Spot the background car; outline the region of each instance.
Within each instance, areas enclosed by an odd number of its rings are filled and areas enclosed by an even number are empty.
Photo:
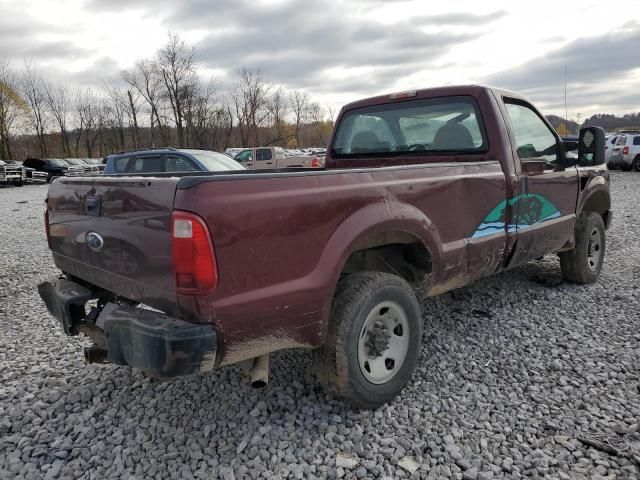
[[[60,159],[44,159],[28,158],[22,163],[26,167],[32,168],[38,171],[47,173],[49,183],[54,177],[65,176],[78,176],[83,174],[84,169],[75,165],[71,166],[66,162]]]
[[[244,166],[224,154],[206,150],[184,149],[165,148],[159,149],[125,152],[108,156],[103,174],[122,174],[151,173],[200,171],[202,172],[244,170]]]
[[[63,160],[70,165],[73,166],[82,167],[84,175],[89,175],[93,173],[99,173],[99,169],[96,167],[95,169],[89,164],[82,159],[78,158],[67,158]]]
[[[610,134],[606,136],[605,141],[605,162],[611,170],[612,166],[610,164],[610,158],[613,152],[614,146],[615,148],[615,143],[618,137],[618,134]]]
[[[28,183],[46,183],[48,176],[46,173],[37,171],[33,168],[25,167],[22,162],[20,162],[13,160],[4,160],[5,163],[11,165],[23,168],[25,172],[25,181]]]
[[[635,171],[640,172],[640,133],[635,134],[627,133],[618,135],[616,142],[609,160],[609,164],[614,168],[619,167],[624,171],[628,171],[632,169]]]
[[[105,168],[105,164],[103,163],[103,159],[99,158],[82,158],[83,161],[87,163],[93,167],[95,172],[96,171],[103,172]],[[97,171],[96,169],[95,167],[97,167]]]
[[[7,160],[0,160],[0,184],[12,184],[16,186],[22,186],[26,180],[26,176],[25,169],[20,165],[16,165],[13,161]]]

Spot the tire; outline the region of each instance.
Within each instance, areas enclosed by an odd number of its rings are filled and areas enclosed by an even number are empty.
[[[563,277],[568,281],[580,284],[594,283],[599,276],[603,263],[606,250],[606,243],[605,226],[601,216],[594,212],[584,212],[579,215],[575,229],[575,236],[576,244],[574,249],[560,254],[560,261]]]
[[[333,303],[327,341],[323,346],[315,350],[313,355],[314,369],[319,381],[327,391],[345,400],[355,408],[374,409],[395,398],[411,377],[418,361],[422,339],[422,314],[416,295],[408,283],[396,275],[378,272],[363,272],[344,276],[339,283]]]
[[[24,183],[23,181],[18,181],[12,184],[16,187],[21,187],[25,184]]]
[[[638,156],[636,156],[634,160],[632,165],[632,169],[636,172],[640,172],[640,155]]]

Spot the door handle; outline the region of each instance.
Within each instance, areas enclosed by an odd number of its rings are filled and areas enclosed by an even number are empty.
[[[274,163],[272,162],[266,162],[267,165],[271,165]]]

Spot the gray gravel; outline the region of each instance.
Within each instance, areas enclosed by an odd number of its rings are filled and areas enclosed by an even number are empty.
[[[253,391],[237,367],[223,368],[201,377],[158,383],[124,367],[82,365],[82,349],[88,340],[66,337],[38,300],[36,283],[56,273],[47,248],[42,223],[44,185],[0,189],[0,478],[225,478],[459,478],[470,479],[513,478],[639,478],[640,458],[640,305],[637,294],[640,277],[640,174],[613,172],[614,225],[609,234],[605,268],[599,284],[586,287],[562,283],[557,259],[553,256],[434,299],[427,304],[423,353],[414,380],[393,403],[374,412],[353,412],[321,391],[307,372],[310,361],[309,351],[283,352],[273,355],[271,385],[264,391]],[[600,435],[620,449],[617,456],[586,445],[578,439]]]

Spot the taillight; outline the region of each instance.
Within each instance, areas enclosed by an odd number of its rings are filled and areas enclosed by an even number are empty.
[[[172,261],[177,293],[185,295],[200,295],[208,293],[216,288],[218,281],[217,265],[212,242],[206,225],[201,218],[188,212],[174,211],[172,215]]]
[[[48,210],[45,210],[44,215],[44,219],[46,235],[48,247],[51,248],[51,241],[50,230],[49,217]]]
[[[318,168],[320,166],[318,157],[313,157],[311,161],[311,167],[314,168]]]
[[[623,149],[623,155],[625,155],[629,154],[629,146],[625,146]]]

